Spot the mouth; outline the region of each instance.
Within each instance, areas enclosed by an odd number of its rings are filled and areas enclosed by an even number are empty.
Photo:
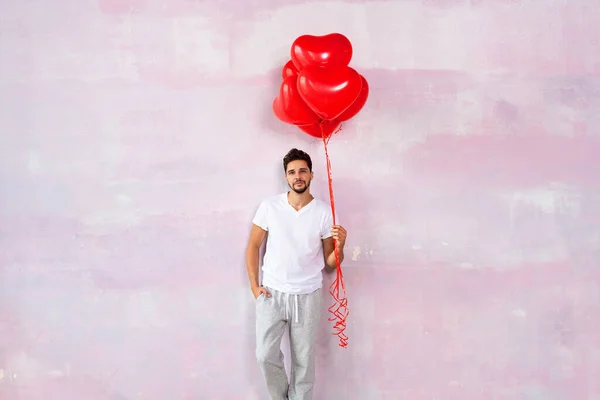
[[[295,181],[294,185],[304,184],[304,182],[300,181],[296,182]]]

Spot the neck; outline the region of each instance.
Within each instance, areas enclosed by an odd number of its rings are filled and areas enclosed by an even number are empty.
[[[301,194],[296,193],[291,189],[288,193],[288,201],[291,206],[298,210],[306,205],[312,201],[313,197],[308,190]]]

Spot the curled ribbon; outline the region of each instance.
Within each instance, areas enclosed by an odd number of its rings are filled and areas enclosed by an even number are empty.
[[[343,278],[343,274],[340,263],[338,243],[334,240],[334,251],[336,262],[336,277],[329,288],[329,292],[335,301],[333,305],[329,307],[329,311],[333,316],[329,318],[329,322],[334,322],[334,335],[338,335],[340,347],[346,348],[348,343],[348,337],[344,332],[346,328],[346,319],[349,313],[347,306],[348,302],[346,296],[346,290]],[[325,133],[322,126],[323,122],[320,125],[325,152],[328,177],[328,182],[331,206],[333,218],[333,224],[336,225],[336,220],[335,205],[332,182],[331,165],[327,147],[329,140],[333,134],[337,133],[342,129],[341,126],[332,134],[328,136]]]

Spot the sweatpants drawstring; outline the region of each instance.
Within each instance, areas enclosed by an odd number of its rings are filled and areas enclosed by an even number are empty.
[[[294,306],[295,322],[298,323],[299,321],[299,316],[298,318],[299,312],[298,299],[298,295],[294,293]],[[289,299],[289,293],[286,293],[285,307],[285,311],[286,319],[289,319],[289,311],[288,307]]]

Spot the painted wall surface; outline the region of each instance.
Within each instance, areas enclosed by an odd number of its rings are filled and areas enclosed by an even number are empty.
[[[0,400],[77,400],[266,399],[254,355],[254,306],[243,261],[251,217],[262,198],[286,190],[280,159],[293,146],[309,151],[315,162],[314,194],[328,200],[322,143],[277,120],[270,109],[292,41],[301,34],[345,33],[355,46],[352,64],[371,84],[371,96],[365,108],[329,143],[339,220],[349,231],[344,269],[349,298],[348,349],[339,349],[330,324],[324,320],[318,346],[318,379],[315,399],[582,400],[600,398],[600,23],[600,4],[595,0],[434,0],[315,2],[298,1],[103,0],[3,1],[0,16]]]

